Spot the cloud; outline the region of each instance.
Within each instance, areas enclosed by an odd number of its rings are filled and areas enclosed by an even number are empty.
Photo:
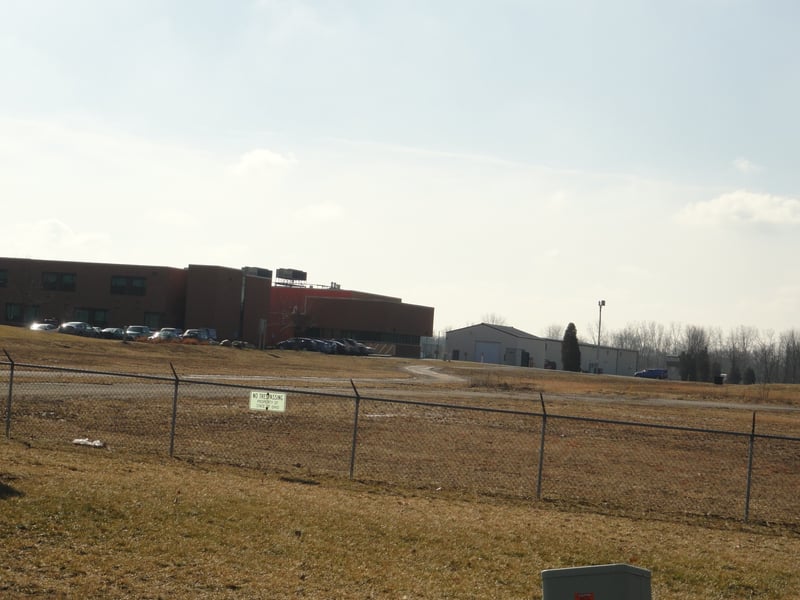
[[[8,249],[9,255],[29,256],[32,248],[36,248],[36,257],[54,257],[69,260],[82,255],[84,251],[93,252],[107,248],[111,241],[110,235],[103,233],[92,232],[84,233],[77,232],[64,222],[54,219],[46,219],[38,221],[15,224],[4,244]]]
[[[239,157],[238,161],[229,168],[229,172],[238,176],[260,172],[272,172],[284,170],[291,167],[298,162],[292,153],[284,155],[278,153],[270,150],[258,148],[245,153]]]
[[[305,206],[301,208],[294,213],[295,218],[303,222],[312,221],[320,222],[338,219],[344,212],[341,206],[330,203],[324,203]]]
[[[689,225],[709,226],[732,224],[776,225],[800,225],[800,200],[793,198],[754,193],[742,190],[721,195],[711,200],[687,205],[675,216],[678,222]]]
[[[733,163],[734,168],[741,173],[746,174],[753,174],[760,173],[763,169],[761,166],[754,163],[746,158],[740,157],[734,160]]]

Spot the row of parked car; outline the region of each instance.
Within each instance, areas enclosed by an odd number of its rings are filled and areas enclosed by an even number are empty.
[[[302,337],[294,337],[280,342],[276,345],[279,349],[302,350],[321,352],[331,354],[355,355],[362,356],[368,355],[374,352],[373,348],[351,338],[331,339],[322,339]]]
[[[205,328],[184,330],[170,327],[154,330],[147,326],[141,325],[132,325],[125,327],[108,327],[104,328],[94,327],[85,322],[73,321],[59,324],[51,320],[45,320],[40,322],[33,323],[30,327],[31,330],[48,332],[56,332],[87,337],[130,341],[145,340],[159,342],[179,341],[214,342],[216,337],[215,331]]]

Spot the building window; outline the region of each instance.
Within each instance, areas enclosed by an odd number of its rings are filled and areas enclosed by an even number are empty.
[[[73,314],[74,320],[90,323],[91,325],[99,327],[108,327],[108,309],[92,308],[82,308],[84,307],[74,309]]]
[[[144,312],[144,324],[154,330],[160,329],[163,325],[163,317],[162,313],[148,312]]]
[[[5,308],[5,320],[8,322],[23,322],[23,306],[18,303],[6,303]]]
[[[144,296],[146,293],[146,279],[143,277],[117,276],[111,276],[111,294],[129,295]]]
[[[42,275],[42,285],[45,290],[56,291],[66,291],[73,292],[76,288],[76,274],[72,273],[44,272]]]
[[[37,321],[40,315],[40,307],[37,305],[33,305],[27,306],[27,304],[24,308],[24,320],[26,323],[33,322]]]
[[[0,269],[0,287],[7,287],[8,281],[8,271],[5,269]]]

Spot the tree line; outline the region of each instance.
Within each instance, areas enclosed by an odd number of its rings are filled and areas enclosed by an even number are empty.
[[[715,377],[726,374],[728,383],[800,383],[800,332],[791,329],[777,335],[773,330],[759,331],[756,327],[740,326],[725,333],[719,328],[674,324],[667,326],[653,322],[641,322],[628,325],[622,329],[603,334],[602,345],[638,351],[640,368],[666,368],[668,358],[677,361],[681,379],[692,381],[713,381]]]
[[[681,379],[691,381],[714,381],[715,377],[725,374],[727,382],[736,384],[773,383],[800,383],[800,331],[793,329],[777,334],[772,330],[760,331],[752,326],[739,326],[727,332],[719,328],[671,323],[669,327],[651,320],[629,324],[620,330],[603,332],[602,345],[638,352],[638,368],[666,368],[668,363],[677,364]],[[562,339],[562,369],[580,371],[581,360],[579,344],[597,344],[597,327],[593,325],[586,326],[592,339],[581,339],[574,324],[570,322],[565,331],[561,325],[550,324],[543,335],[549,339]],[[484,317],[483,322],[504,325],[505,319],[492,314]],[[443,349],[446,331],[439,333]]]

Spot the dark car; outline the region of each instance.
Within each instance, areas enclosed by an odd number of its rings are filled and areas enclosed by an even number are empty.
[[[125,329],[118,327],[107,327],[100,330],[100,337],[104,339],[110,339],[123,340],[125,333]]]
[[[346,350],[344,344],[336,340],[328,339],[315,339],[314,342],[315,349],[320,352],[328,354],[346,354]]]
[[[208,333],[206,329],[191,328],[184,331],[180,336],[183,341],[189,341],[199,343],[205,343],[209,342],[209,337]]]
[[[633,376],[637,377],[655,379],[668,379],[668,373],[667,369],[653,368],[649,368],[651,369],[646,369],[635,372]]]
[[[302,337],[297,337],[284,340],[277,344],[278,349],[307,350],[314,351],[318,349],[314,339]]]
[[[338,340],[333,339],[331,340],[327,340],[327,348],[326,352],[332,354],[347,354],[347,345],[342,342]]]
[[[126,328],[124,336],[126,340],[131,340],[146,339],[152,334],[152,330],[148,326],[140,325],[131,325]]]

